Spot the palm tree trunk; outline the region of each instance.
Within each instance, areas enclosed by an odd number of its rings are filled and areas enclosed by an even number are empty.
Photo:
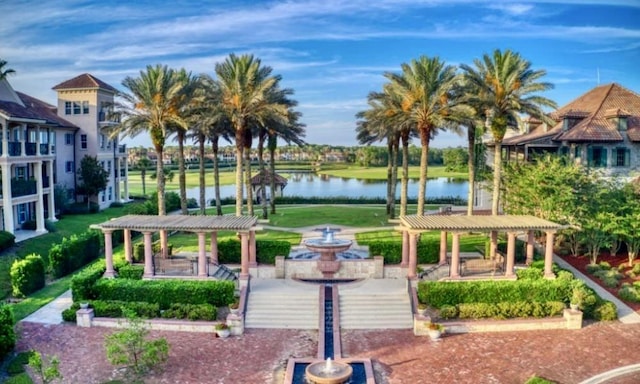
[[[219,166],[219,157],[218,159],[219,151],[219,147],[218,143],[220,137],[216,136],[211,139],[212,145],[213,158],[214,172],[214,190],[216,205],[216,213],[219,217],[223,215],[221,205],[220,183]]]
[[[390,194],[391,198],[390,203],[391,201],[390,208],[390,217],[391,219],[395,218],[395,206],[397,186],[397,177],[398,161],[397,163],[398,151],[399,137],[394,135],[394,140],[392,150],[392,164],[391,187]]]
[[[236,131],[236,194],[236,216],[242,216],[243,204],[243,147],[244,149],[243,140],[243,132],[238,129]]]
[[[418,200],[417,215],[421,216],[424,215],[424,212],[426,193],[427,173],[428,169],[428,155],[430,140],[431,133],[429,127],[424,128],[420,129],[421,135],[421,147],[420,174],[419,187]]]
[[[165,193],[165,180],[164,171],[163,156],[164,152],[162,147],[157,147],[156,149],[158,157],[156,173],[157,175],[157,183],[158,205],[158,216],[166,216]],[[160,230],[161,253],[163,258],[167,257],[168,253],[167,247],[168,239],[166,230]]]
[[[270,160],[270,172],[272,176],[275,176],[275,151],[277,144],[277,135],[270,135],[268,140],[268,144]],[[275,177],[272,177],[270,181],[270,188],[271,194],[270,192],[271,197],[270,202],[271,210],[271,214],[276,214],[276,207],[275,203],[276,191]]]
[[[402,138],[402,170],[401,185],[400,208],[400,216],[404,216],[407,214],[408,194],[408,179],[409,147],[409,140],[408,133],[403,133]]]
[[[496,140],[494,150],[495,150],[494,157],[494,168],[493,183],[492,206],[492,215],[498,215],[499,208],[500,186],[501,167],[502,163],[501,154],[501,141]]]
[[[178,155],[179,171],[179,183],[180,197],[181,213],[184,215],[188,215],[187,201],[186,192],[186,175],[184,155],[184,131],[180,130],[177,132],[179,156]]]
[[[143,191],[143,196],[146,196],[146,167],[143,167],[141,170],[142,187]]]
[[[251,150],[250,145],[249,147],[245,147],[244,152],[245,160],[244,165],[245,163],[245,187],[247,198],[247,205],[248,215],[254,216],[253,192],[251,185]]]
[[[391,208],[394,197],[392,194],[393,182],[393,138],[389,136],[387,143],[388,160],[387,163],[387,185],[386,208],[386,213],[388,218],[393,218],[393,214]]]
[[[268,207],[266,195],[266,185],[265,178],[261,176],[260,181],[260,195],[262,211],[262,219],[268,219]],[[264,163],[263,158],[263,151],[265,138],[266,134],[259,136],[258,150],[259,174],[266,175]],[[275,177],[271,174],[271,178]]]
[[[475,194],[475,134],[476,136],[474,124],[470,124],[467,129],[468,137],[468,175],[469,183],[468,192],[467,215],[473,215],[473,210]]]
[[[200,214],[205,216],[206,212],[205,181],[205,135],[202,133],[198,133],[199,153],[199,196]]]

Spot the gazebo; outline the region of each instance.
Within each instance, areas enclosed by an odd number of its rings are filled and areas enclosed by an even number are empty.
[[[526,231],[527,237],[526,259],[528,264],[533,260],[534,246],[534,231],[544,231],[546,236],[544,277],[550,279],[555,278],[552,269],[554,234],[565,226],[532,216],[516,215],[482,216],[473,216],[409,215],[399,217],[400,225],[394,228],[402,233],[402,267],[408,267],[407,278],[412,279],[417,278],[417,238],[420,233],[428,231],[441,231],[440,243],[439,264],[447,264],[447,233],[452,232],[452,240],[450,270],[449,280],[460,279],[460,235],[469,232],[484,232],[490,234],[491,258],[495,257],[497,246],[498,232],[507,232],[507,248],[505,278],[515,278],[514,270],[515,258],[515,241],[517,233]]]
[[[210,232],[211,252],[211,261],[217,265],[218,256],[217,247],[217,231],[237,231],[239,235],[241,244],[241,267],[240,280],[246,280],[249,276],[249,267],[257,267],[256,254],[255,231],[263,229],[255,225],[258,217],[250,216],[202,216],[180,215],[157,216],[143,215],[128,215],[91,226],[102,231],[104,236],[106,266],[105,277],[113,277],[115,273],[113,265],[113,258],[112,235],[114,231],[123,230],[124,236],[125,260],[132,262],[131,230],[143,233],[144,251],[144,278],[150,278],[154,275],[152,247],[152,233],[163,231],[179,231],[196,233],[198,240],[198,277],[207,278],[206,266],[207,262],[206,251],[206,235]]]
[[[275,184],[274,197],[283,197],[283,191],[287,184],[287,179],[280,175],[276,173],[271,173],[270,169],[266,169],[262,170],[257,174],[251,178],[251,184],[253,191],[254,196],[259,197],[260,195],[261,187],[264,180],[264,184],[267,188],[267,196],[268,200],[270,197],[268,194],[270,184],[272,179],[274,180]]]

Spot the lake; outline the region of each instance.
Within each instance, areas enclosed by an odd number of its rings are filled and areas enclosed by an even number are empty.
[[[362,197],[371,197],[386,198],[387,181],[335,177],[324,175],[318,175],[314,173],[297,173],[278,172],[288,180],[288,184],[284,189],[284,196],[323,197],[330,197],[343,196],[355,198]],[[466,199],[468,190],[468,181],[463,179],[442,178],[428,179],[426,194],[428,198],[443,197],[458,197]],[[417,198],[419,180],[409,180],[408,189],[408,198]],[[221,197],[235,197],[235,185],[220,186]],[[187,197],[199,199],[199,187],[187,189]],[[207,187],[205,192],[207,202],[214,198],[214,187]],[[399,199],[401,183],[398,183],[396,195]]]

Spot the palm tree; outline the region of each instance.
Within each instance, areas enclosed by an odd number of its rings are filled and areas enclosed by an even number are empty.
[[[437,57],[431,58],[422,55],[418,60],[412,60],[410,64],[402,63],[402,74],[386,72],[385,77],[390,80],[389,91],[401,99],[401,109],[407,124],[415,126],[419,134],[421,143],[420,174],[417,215],[424,215],[428,161],[428,154],[430,141],[436,134],[438,130],[452,126],[461,120],[467,109],[455,96],[453,92],[454,87],[459,80],[455,67],[447,65]]]
[[[520,114],[526,114],[535,117],[548,124],[554,123],[544,112],[541,107],[557,108],[556,103],[549,99],[536,95],[537,92],[545,91],[554,88],[551,83],[537,81],[547,74],[544,70],[531,70],[531,63],[523,58],[517,53],[510,50],[503,51],[496,49],[492,56],[486,53],[482,59],[474,59],[475,68],[465,64],[461,65],[466,81],[473,92],[467,95],[467,99],[477,110],[477,114],[486,116],[486,124],[493,137],[494,147],[494,170],[493,183],[492,214],[497,216],[499,208],[501,169],[501,148],[508,124],[520,124]]]
[[[246,143],[246,133],[249,123],[254,122],[263,123],[267,117],[281,116],[284,120],[287,115],[287,106],[270,102],[268,95],[278,84],[280,77],[271,75],[272,69],[267,66],[262,66],[260,60],[251,55],[238,56],[232,54],[222,63],[216,64],[215,69],[217,76],[217,81],[221,94],[221,101],[220,106],[232,124],[235,134],[236,156],[236,216],[242,215],[243,201],[243,168],[242,170],[244,148]]]
[[[141,158],[140,158],[138,162],[138,166],[140,170],[142,183],[143,195],[146,196],[146,174],[147,170],[151,164],[151,162],[146,156]]]
[[[0,80],[7,78],[9,74],[10,75],[14,74],[17,72],[14,70],[9,68],[5,69],[4,68],[8,63],[7,61],[0,59]]]
[[[187,123],[180,114],[183,100],[182,95],[184,83],[180,81],[175,70],[159,64],[154,67],[149,65],[137,78],[126,77],[121,84],[130,91],[121,95],[126,103],[118,103],[118,112],[122,117],[121,122],[112,135],[122,133],[126,136],[134,137],[142,132],[149,132],[152,143],[156,151],[158,160],[156,170],[158,205],[158,212],[160,216],[166,215],[165,196],[165,179],[163,164],[164,147],[170,126],[186,127]],[[160,231],[163,256],[167,254],[167,236],[166,231]]]

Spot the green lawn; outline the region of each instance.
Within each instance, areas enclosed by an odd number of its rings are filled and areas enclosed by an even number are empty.
[[[373,241],[401,241],[401,232],[385,230],[380,231],[376,231],[359,233],[356,234],[356,239],[359,244],[363,245]],[[487,234],[480,234],[468,233],[460,236],[460,252],[474,252],[478,251],[478,248],[484,249],[484,245],[487,238]],[[428,238],[434,241],[440,242],[440,231],[433,231],[429,232],[425,232],[421,234],[421,240]],[[452,236],[449,234],[447,241],[448,245],[448,249],[451,249]]]

